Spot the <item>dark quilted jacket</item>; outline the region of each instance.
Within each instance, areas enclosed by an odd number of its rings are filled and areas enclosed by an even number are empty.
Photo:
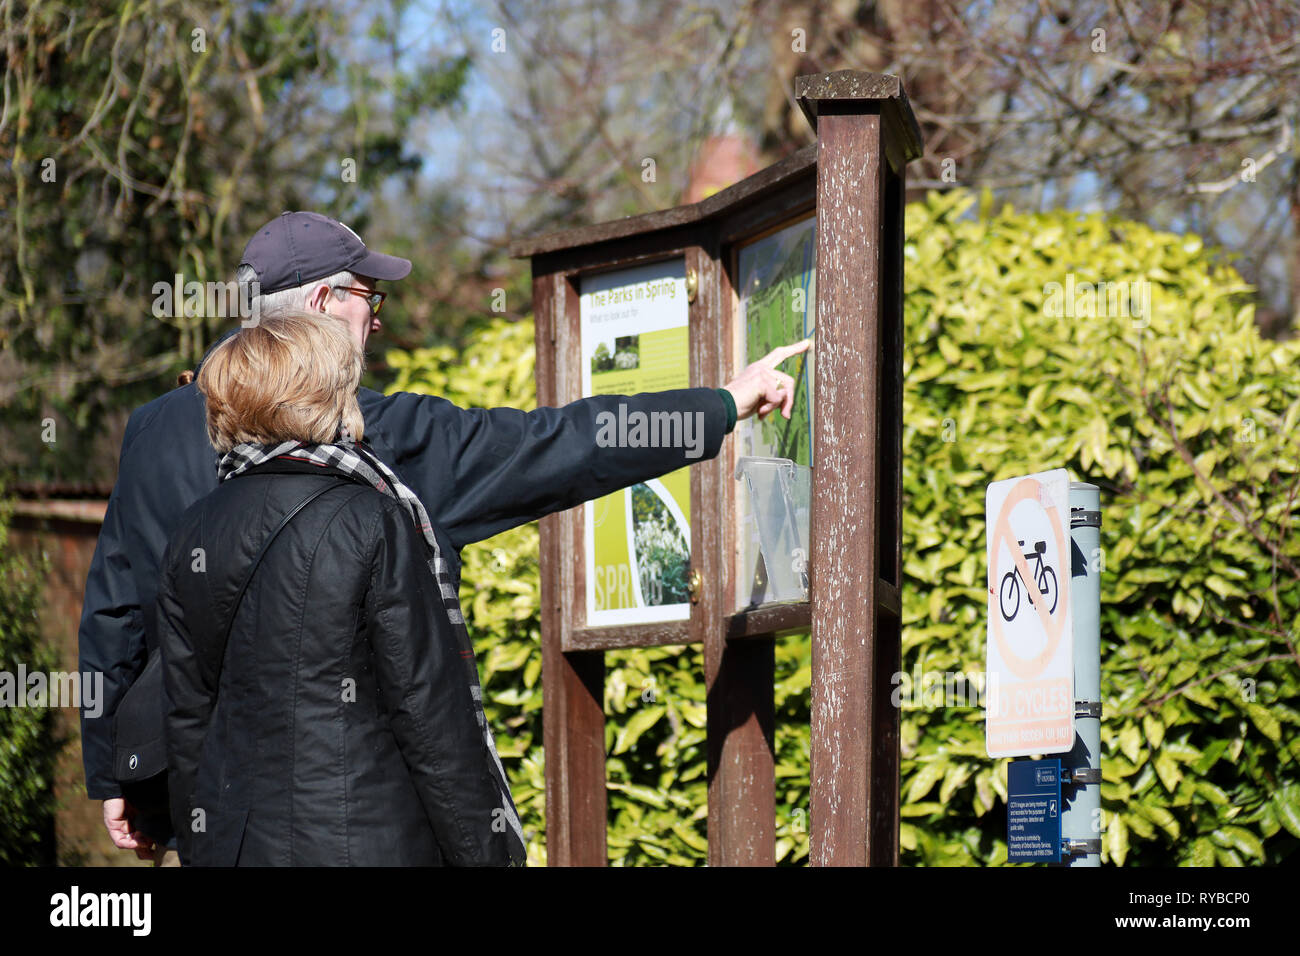
[[[457,642],[428,563],[429,548],[399,502],[335,469],[286,458],[265,463],[229,480],[184,513],[162,561],[157,620],[169,709],[166,731],[172,813],[183,865],[503,865],[524,860],[523,847],[502,819],[494,766],[479,730]],[[236,592],[263,540],[281,517],[324,482],[335,486],[300,511],[270,545],[243,598],[227,644],[223,633]]]

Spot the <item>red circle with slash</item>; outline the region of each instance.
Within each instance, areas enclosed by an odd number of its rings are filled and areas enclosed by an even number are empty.
[[[1028,500],[1039,502],[1041,484],[1037,479],[1027,478],[1016,484],[1002,504],[995,526],[990,552],[995,563],[1001,543],[1007,545],[1047,636],[1047,643],[1040,653],[1031,658],[1020,657],[1011,650],[1004,633],[1001,615],[990,609],[994,635],[1002,659],[1017,677],[1027,681],[1041,674],[1055,654],[1063,634],[1069,597],[1069,578],[1061,575],[1065,582],[1063,587],[1059,582],[1060,605],[1055,616],[1048,612],[1042,595],[1017,542],[1017,537],[1010,524],[1010,516],[1016,505]],[[1062,559],[1068,554],[1060,515],[1056,508],[1042,507],[1056,539],[1058,557]],[[998,594],[991,583],[990,595]],[[991,570],[995,576],[997,569],[995,565]]]

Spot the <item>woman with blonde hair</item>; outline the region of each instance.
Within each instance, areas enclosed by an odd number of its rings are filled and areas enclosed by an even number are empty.
[[[220,454],[218,489],[189,508],[170,540],[162,563],[157,615],[166,699],[165,727],[171,812],[183,865],[522,865],[526,858],[522,829],[483,711],[474,657],[454,588],[423,504],[363,442],[364,423],[355,398],[364,359],[342,322],[316,313],[275,313],[223,341],[202,364],[196,383],[205,398],[209,440]]]

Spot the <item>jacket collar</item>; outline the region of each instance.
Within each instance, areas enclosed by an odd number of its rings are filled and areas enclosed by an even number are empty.
[[[362,477],[344,471],[334,464],[322,463],[296,457],[290,453],[279,456],[249,467],[227,480],[233,480],[250,475],[279,473],[290,474],[327,474],[368,487],[374,487]],[[368,444],[362,443],[362,447],[374,454],[373,449]]]

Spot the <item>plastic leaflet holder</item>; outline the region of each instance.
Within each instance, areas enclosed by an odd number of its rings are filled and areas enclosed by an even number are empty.
[[[783,458],[741,457],[738,461],[734,478],[745,481],[750,497],[751,513],[757,526],[762,561],[757,573],[766,580],[760,589],[763,603],[807,600],[809,595],[808,559],[811,488],[811,468]]]

